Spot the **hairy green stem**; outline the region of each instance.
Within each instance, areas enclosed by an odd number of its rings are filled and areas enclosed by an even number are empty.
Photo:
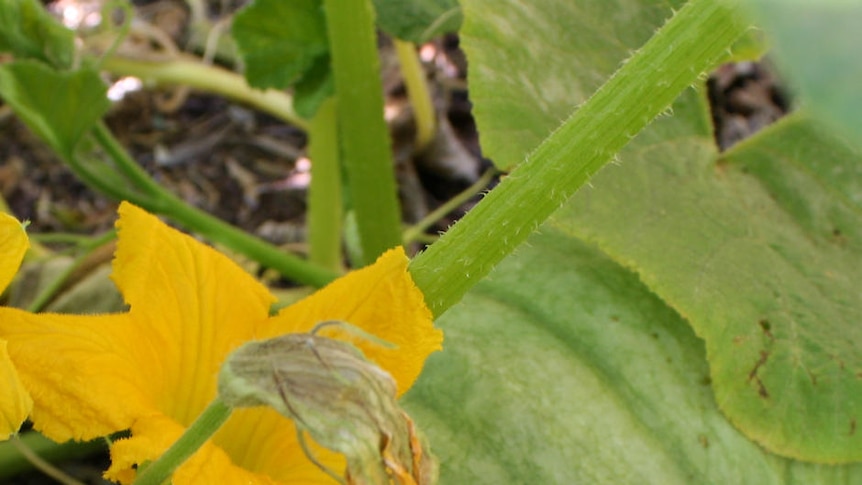
[[[312,163],[312,175],[308,198],[308,212],[307,217],[308,225],[309,259],[323,268],[338,272],[342,270],[341,236],[343,216],[341,191],[342,187],[336,118],[336,103],[334,99],[329,99],[320,106],[310,125],[308,150]]]
[[[362,264],[372,263],[383,251],[401,244],[400,213],[394,174],[394,165],[388,130],[383,117],[383,90],[380,76],[372,0],[324,0],[337,100],[337,112],[339,135],[350,193],[350,203],[355,213],[362,250]]]
[[[103,60],[101,68],[116,75],[138,77],[147,84],[166,85],[182,85],[206,92],[220,95],[272,115],[288,123],[304,130],[308,130],[308,122],[296,114],[291,96],[282,91],[270,89],[264,91],[250,87],[243,76],[231,71],[205,64],[195,57],[185,56],[165,61],[146,61],[117,56],[112,56]]]
[[[465,293],[526,238],[615,154],[675,100],[682,90],[694,83],[702,73],[711,67],[749,27],[738,11],[739,0],[692,0],[681,9],[586,102],[474,208],[442,237],[412,261],[409,270],[435,316],[439,316],[462,298]]]
[[[155,461],[151,463],[140,472],[135,480],[133,485],[160,485],[166,482],[177,468],[195,453],[219,428],[230,416],[232,409],[217,398],[209,405],[187,429],[183,435],[161,456]]]
[[[394,39],[394,44],[400,65],[402,74],[413,111],[416,128],[416,152],[421,151],[426,148],[436,135],[436,114],[430,94],[425,72],[418,58],[415,45],[410,42]]]

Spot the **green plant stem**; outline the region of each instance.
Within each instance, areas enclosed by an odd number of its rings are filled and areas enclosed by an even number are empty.
[[[341,234],[343,217],[341,192],[342,187],[336,118],[336,99],[329,99],[321,105],[310,124],[308,153],[312,161],[312,175],[308,198],[308,227],[309,255],[310,261],[336,273],[342,270]]]
[[[116,238],[116,231],[111,230],[88,243],[88,251],[76,257],[70,265],[37,295],[27,308],[27,311],[34,313],[40,312],[56,295],[66,283],[68,279],[86,260],[95,249],[104,244],[106,244]]]
[[[338,274],[279,249],[201,210],[189,205],[152,180],[131,158],[104,125],[99,123],[93,131],[95,138],[121,171],[142,192],[135,192],[102,177],[90,170],[74,157],[67,161],[75,173],[87,184],[118,200],[127,200],[151,212],[164,215],[211,240],[221,243],[282,274],[300,283],[320,287],[336,278]]]
[[[36,468],[49,477],[64,485],[84,485],[83,483],[70,476],[40,456],[26,444],[17,436],[13,436],[10,440],[11,444]]]
[[[118,56],[112,56],[103,60],[101,68],[119,76],[133,76],[141,79],[145,84],[166,85],[183,85],[206,92],[217,94],[252,107],[272,115],[303,130],[308,130],[308,122],[294,112],[292,97],[285,92],[271,89],[263,91],[250,87],[242,75],[220,68],[205,64],[195,57],[185,56],[165,61],[147,61]]]
[[[78,460],[105,451],[105,441],[97,440],[86,442],[68,442],[59,444],[46,438],[38,433],[30,431],[21,434],[17,438],[23,446],[43,460],[49,463],[56,463],[69,460]],[[21,451],[20,447],[10,441],[0,443],[0,481],[7,483],[8,479],[16,475],[33,469],[34,465]]]
[[[486,188],[498,171],[493,169],[489,169],[475,182],[469,187],[450,199],[430,213],[421,220],[403,232],[402,238],[404,245],[417,241],[423,235],[426,230],[449,213],[456,209],[482,190]]]
[[[350,193],[350,201],[356,216],[362,251],[362,263],[371,263],[384,251],[401,244],[400,215],[394,173],[394,165],[388,132],[383,116],[383,90],[380,76],[372,0],[324,0],[337,100],[337,112],[339,135]]]
[[[134,481],[134,485],[160,485],[166,482],[176,469],[197,451],[219,428],[230,416],[232,409],[217,398],[209,405],[187,429],[183,435],[161,456],[142,470]]]
[[[420,152],[425,149],[434,138],[436,133],[436,114],[430,94],[425,72],[418,58],[415,45],[410,42],[394,39],[394,43],[402,74],[413,111],[416,128],[416,151]]]
[[[454,304],[501,260],[520,244],[598,170],[658,115],[668,108],[678,95],[727,52],[732,43],[746,31],[749,25],[738,11],[739,1],[693,0],[684,6],[587,101],[474,208],[435,243],[411,262],[409,270],[435,316],[439,316]]]
[[[216,241],[229,247],[297,282],[316,287],[324,286],[339,276],[339,274],[324,268],[286,252],[227,223],[207,213],[176,199],[163,213],[182,225],[211,240]]]
[[[146,197],[151,198],[149,205],[164,204],[173,197],[160,185],[153,180],[140,165],[136,163],[103,122],[99,121],[95,126],[92,132],[96,140],[114,162],[119,171],[127,177],[134,187],[142,191]]]

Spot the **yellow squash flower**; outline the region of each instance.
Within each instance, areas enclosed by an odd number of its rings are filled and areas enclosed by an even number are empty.
[[[32,400],[24,388],[17,372],[8,354],[6,341],[0,338],[0,439],[4,440],[16,433],[32,408]],[[4,291],[16,272],[29,245],[27,237],[22,224],[12,217],[4,213],[0,213],[0,294]]]
[[[319,321],[344,320],[398,346],[392,350],[336,329],[322,334],[351,341],[395,378],[400,394],[407,390],[417,377],[428,355],[441,347],[442,333],[433,327],[430,311],[406,270],[407,259],[401,249],[388,251],[375,264],[344,276],[318,292],[270,317],[268,312],[274,300],[267,289],[222,254],[174,230],[137,207],[124,202],[119,209],[119,238],[112,276],[130,308],[128,313],[92,316],[33,314],[12,309],[0,309],[0,337],[8,340],[10,355],[35,402],[30,416],[36,428],[56,441],[90,439],[130,428],[132,437],[115,441],[111,447],[112,464],[105,477],[127,484],[135,478],[135,467],[160,456],[216,396],[218,371],[226,355],[246,341],[311,330]],[[173,484],[245,483],[249,484],[333,483],[302,453],[293,423],[269,408],[237,409],[212,439],[174,473]],[[315,456],[334,470],[344,470],[343,458],[313,445]]]

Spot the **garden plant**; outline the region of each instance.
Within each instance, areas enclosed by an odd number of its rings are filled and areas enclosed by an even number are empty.
[[[108,441],[111,459],[104,478],[121,483],[394,483],[398,484],[613,483],[857,483],[862,481],[862,344],[859,278],[862,274],[862,102],[857,28],[862,6],[853,1],[759,0],[251,0],[233,16],[231,27],[207,24],[209,46],[201,56],[177,53],[146,62],[123,53],[135,27],[133,5],[123,0],[105,2],[102,25],[83,33],[65,28],[36,0],[0,2],[0,98],[86,185],[120,202],[116,231],[85,240],[84,251],[117,237],[111,277],[128,307],[123,312],[67,314],[0,307],[0,364],[2,368],[0,474],[8,477],[23,465],[18,450],[90,452]],[[307,258],[273,246],[185,202],[142,169],[102,120],[109,108],[105,75],[137,77],[150,84],[183,84],[263,110],[308,133],[312,174],[309,192]],[[435,120],[416,60],[415,46],[445,32],[458,32],[469,62],[469,87],[483,153],[503,176],[465,216],[414,256],[405,252],[420,231],[402,226],[380,80],[378,30],[393,37],[415,116],[419,147],[435,136]],[[705,77],[724,62],[757,60],[769,52],[796,98],[794,112],[723,152],[715,142]],[[0,288],[9,287],[23,259],[51,258],[36,233],[30,252],[26,224],[9,214],[0,219]],[[281,301],[234,260],[252,261],[316,292],[299,301]],[[209,63],[234,47],[242,73]],[[204,19],[205,2],[186,0],[194,19]]]

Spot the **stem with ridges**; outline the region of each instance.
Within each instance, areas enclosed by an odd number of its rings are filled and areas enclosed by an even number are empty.
[[[748,28],[737,8],[739,1],[693,0],[684,6],[587,101],[474,208],[442,237],[412,261],[409,270],[435,316],[439,316],[462,298],[465,293],[520,244],[616,153],[674,101],[681,91],[695,82],[700,74],[710,68]]]
[[[308,196],[308,226],[309,260],[323,268],[336,272],[342,271],[341,235],[343,215],[341,194],[342,186],[336,117],[335,99],[329,99],[321,105],[310,124],[308,152],[312,162],[312,176]]]
[[[399,207],[394,172],[394,164],[387,127],[383,117],[383,90],[380,75],[373,5],[370,0],[324,0],[337,101],[337,113],[339,133],[350,193],[350,201],[356,216],[362,251],[362,264],[372,263],[382,252],[401,244]]]

